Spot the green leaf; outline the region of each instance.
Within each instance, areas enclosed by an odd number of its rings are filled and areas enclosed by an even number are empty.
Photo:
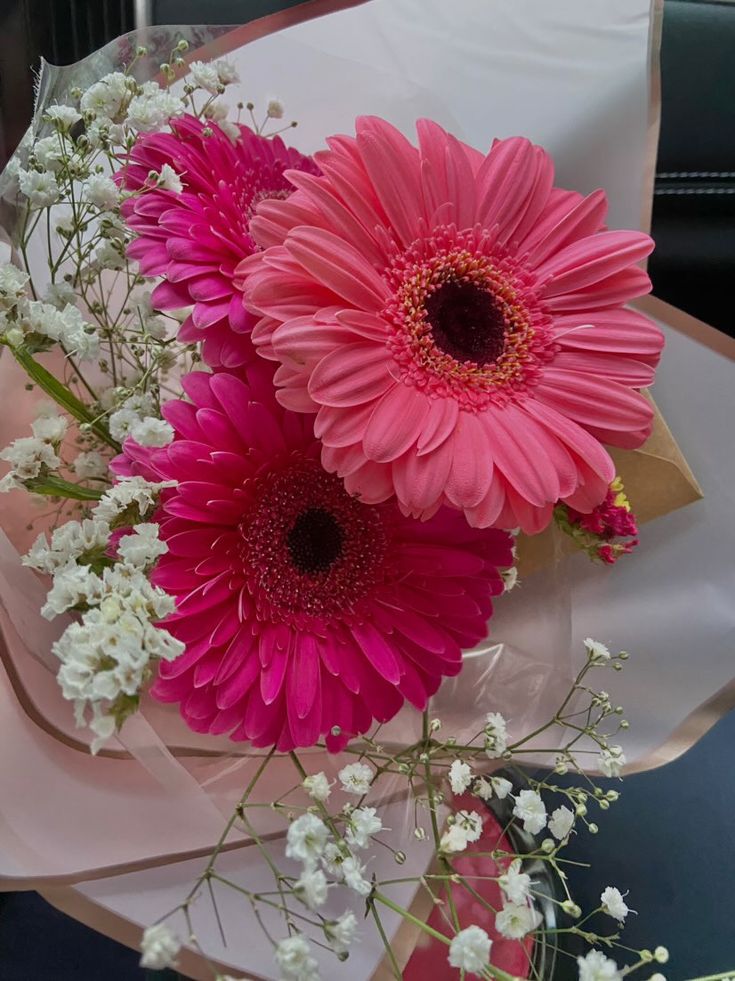
[[[85,404],[74,395],[69,388],[32,357],[31,353],[24,347],[10,348],[15,358],[31,379],[60,406],[79,421],[89,425],[94,433],[107,444],[119,451],[121,447],[110,435],[105,425],[94,417]]]

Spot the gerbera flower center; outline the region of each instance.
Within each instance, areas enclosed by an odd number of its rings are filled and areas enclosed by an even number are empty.
[[[428,238],[417,240],[409,249],[395,256],[386,275],[394,295],[382,314],[395,330],[388,343],[404,381],[441,398],[454,397],[465,409],[482,410],[490,402],[503,403],[521,393],[539,376],[539,369],[554,355],[555,347],[547,329],[549,319],[536,300],[531,276],[484,232],[472,230],[461,232],[448,227],[435,229]]]
[[[343,541],[343,532],[336,518],[328,511],[320,507],[311,507],[299,514],[286,539],[293,565],[302,573],[311,573],[324,572],[329,569],[341,554]]]
[[[339,478],[324,471],[316,460],[299,454],[289,458],[287,465],[257,478],[253,503],[240,527],[242,538],[240,557],[253,596],[261,614],[272,619],[298,623],[303,616],[348,616],[384,577],[384,563],[389,537],[384,509],[365,505],[348,494]]]
[[[426,298],[425,305],[426,316],[431,328],[431,334],[436,345],[447,354],[460,361],[473,361],[479,366],[496,362],[504,350],[506,325],[502,310],[495,302],[492,294],[474,283],[449,280],[441,285]]]

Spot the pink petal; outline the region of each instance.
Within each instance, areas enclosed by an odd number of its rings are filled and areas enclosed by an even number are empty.
[[[540,295],[550,297],[578,291],[608,278],[645,258],[652,251],[654,243],[651,238],[643,233],[630,231],[606,231],[572,243],[558,252],[536,269],[537,276],[546,283]]]
[[[353,246],[333,233],[324,229],[302,226],[293,230],[288,237],[286,246],[291,255],[322,285],[331,291],[346,305],[370,311],[380,311],[391,296],[387,284]]]
[[[526,425],[527,417],[523,411],[511,404],[501,409],[487,413],[482,417],[496,467],[504,474],[509,485],[531,504],[541,506],[550,501],[556,501],[559,496],[559,476],[537,436],[538,431],[533,424]]]
[[[445,490],[448,499],[456,506],[462,508],[471,508],[477,505],[485,496],[491,483],[493,471],[493,458],[484,427],[478,416],[471,412],[462,412],[457,423],[452,439],[453,458]]]
[[[394,492],[390,465],[366,461],[366,462],[346,476],[344,482],[346,491],[351,494],[358,497],[367,504],[378,504],[392,497]]]
[[[422,426],[429,412],[429,399],[416,389],[398,383],[388,390],[376,404],[363,437],[363,448],[367,458],[376,462],[385,463],[394,460],[415,444],[421,432]]]
[[[396,684],[400,679],[402,672],[393,646],[379,630],[368,621],[353,625],[352,632],[364,654],[381,677],[392,684]]]
[[[289,703],[293,705],[296,717],[300,720],[306,718],[312,708],[319,689],[319,678],[320,672],[318,647],[315,639],[310,633],[302,633],[295,638],[292,656],[292,663],[289,674],[288,697]]]
[[[389,370],[392,360],[385,347],[372,344],[352,344],[338,349],[330,353],[314,368],[309,383],[309,394],[318,403],[338,407],[350,407],[374,400],[396,384]]]
[[[454,399],[433,398],[430,402],[430,411],[425,421],[422,432],[417,443],[418,455],[429,454],[445,442],[454,431],[459,417],[459,405]]]
[[[568,205],[564,199],[557,199],[557,205],[547,208],[547,213],[541,217],[535,228],[531,230],[519,247],[528,250],[527,261],[531,268],[535,268],[570,243],[594,234],[601,229],[607,210],[607,198],[603,190],[596,190],[591,194]]]
[[[392,471],[396,494],[399,500],[410,508],[413,513],[421,513],[429,509],[441,500],[449,475],[454,455],[454,448],[452,440],[447,440],[432,452],[419,456],[412,449],[393,463]]]
[[[653,414],[650,403],[641,395],[615,382],[551,367],[544,370],[543,379],[536,389],[537,398],[583,425],[597,426],[615,431],[626,431],[642,429],[650,424]]]
[[[373,117],[362,117],[357,120],[357,145],[365,167],[381,203],[402,244],[407,247],[416,237],[418,222],[425,217],[417,191],[420,186],[420,169],[418,152],[398,130],[383,120]]]

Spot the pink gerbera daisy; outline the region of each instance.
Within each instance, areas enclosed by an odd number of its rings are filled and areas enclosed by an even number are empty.
[[[203,357],[209,364],[232,367],[247,362],[253,356],[249,336],[254,320],[243,308],[241,294],[233,282],[234,270],[240,260],[257,249],[248,226],[257,203],[266,198],[286,198],[294,188],[283,172],[290,167],[316,174],[318,169],[311,159],[286,146],[279,137],[265,138],[241,125],[235,141],[214,122],[205,122],[187,115],[171,121],[172,132],[145,135],[137,141],[119,178],[127,190],[149,189],[123,203],[122,213],[138,237],[129,248],[130,257],[138,260],[143,274],[165,278],[153,293],[153,304],[159,310],[175,310],[193,306],[193,310],[180,329],[179,338],[186,342],[203,342]],[[181,194],[151,183],[149,172],[160,173],[165,164],[173,169],[184,185]]]
[[[406,699],[422,710],[444,676],[459,673],[462,651],[484,638],[493,596],[504,590],[498,567],[512,564],[511,538],[503,532],[470,530],[459,513],[444,508],[427,524],[405,517],[392,502],[370,507],[348,494],[340,480],[323,469],[309,419],[282,409],[274,400],[271,371],[260,361],[239,378],[229,373],[192,373],[183,382],[191,401],[171,401],[163,412],[177,433],[173,443],[162,449],[143,448],[128,440],[117,471],[177,482],[175,488],[164,491],[159,515],[160,536],[170,548],[155,568],[152,581],[176,597],[177,609],[164,626],[188,648],[176,661],[161,664],[153,693],[160,701],[178,702],[184,719],[196,731],[231,734],[232,738],[284,750],[309,746],[324,736],[330,748],[339,748],[348,738],[394,716]]]
[[[662,333],[644,317],[621,306],[651,287],[646,273],[636,265],[652,248],[650,237],[635,231],[604,231],[606,196],[599,190],[587,197],[553,187],[553,162],[542,149],[519,137],[495,142],[487,156],[465,145],[428,120],[418,122],[419,149],[384,120],[358,119],[356,138],[337,136],[315,157],[323,175],[289,174],[298,191],[286,201],[262,203],[251,228],[264,251],[241,264],[248,307],[262,316],[252,335],[261,355],[281,362],[275,378],[283,405],[316,415],[315,432],[323,442],[322,463],[344,478],[348,490],[373,503],[395,494],[405,512],[425,518],[444,503],[463,510],[471,524],[538,531],[549,521],[556,500],[586,511],[604,499],[615,469],[601,443],[635,448],[650,434],[653,410],[638,390],[651,383],[662,346]]]

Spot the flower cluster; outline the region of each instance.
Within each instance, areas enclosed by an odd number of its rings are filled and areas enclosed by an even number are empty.
[[[555,509],[555,519],[559,527],[572,537],[576,546],[591,557],[610,565],[614,564],[622,555],[630,553],[638,543],[638,527],[620,478],[616,477],[611,484],[603,501],[586,514],[568,506],[560,505]]]
[[[79,614],[52,647],[61,662],[58,678],[63,696],[73,702],[78,726],[87,723],[95,736],[91,747],[94,754],[114,733],[128,716],[137,709],[140,692],[156,661],[171,661],[183,652],[184,646],[158,625],[175,608],[170,595],[152,585],[147,574],[151,566],[168,548],[158,537],[158,525],[145,520],[162,486],[134,478],[117,484],[103,495],[87,520],[66,522],[54,531],[49,542],[45,534],[40,535],[23,561],[53,579],[42,614],[50,619],[72,610]],[[110,556],[110,542],[116,540],[116,555]]]
[[[247,885],[220,872],[216,863],[226,835],[186,900],[168,915],[167,922],[181,915],[192,934],[192,907],[208,881],[235,888],[263,913],[279,911],[287,926],[287,937],[273,941],[278,976],[288,981],[314,981],[323,975],[323,949],[344,960],[357,937],[358,918],[352,908],[357,899],[381,931],[381,910],[397,911],[430,940],[453,968],[468,975],[511,981],[511,975],[502,967],[503,950],[514,944],[520,951],[528,938],[556,938],[564,934],[583,935],[593,948],[578,960],[579,981],[621,981],[633,971],[669,959],[664,947],[638,951],[636,962],[621,967],[610,955],[619,946],[620,933],[631,911],[619,887],[606,885],[595,908],[584,912],[571,895],[563,872],[564,854],[572,835],[597,833],[590,812],[595,807],[603,814],[619,796],[583,774],[580,761],[587,752],[615,752],[610,743],[610,721],[623,725],[605,693],[590,687],[588,675],[601,668],[619,670],[628,656],[611,654],[599,641],[585,641],[586,659],[573,687],[551,720],[531,736],[514,737],[512,721],[492,712],[474,740],[460,745],[452,736],[441,738],[442,722],[424,714],[423,737],[413,745],[388,752],[378,741],[378,733],[364,738],[352,759],[329,776],[323,771],[307,773],[297,751],[288,754],[300,784],[271,805],[274,814],[285,821],[285,844],[265,840],[256,829],[251,810],[261,805],[251,798],[265,762],[239,803],[228,826],[248,833],[265,854],[274,876],[274,891],[251,892]],[[406,814],[413,814],[415,847],[426,849],[414,879],[380,874],[370,856],[375,844],[393,850],[381,817],[382,798],[389,795],[396,773],[405,777],[412,788]],[[431,899],[434,912],[425,923],[396,902],[391,892],[395,883],[411,881]],[[175,933],[160,923],[143,946],[144,962],[170,948],[169,966],[179,949]],[[531,744],[539,757],[549,753],[554,767],[539,779],[523,772],[521,760]],[[487,758],[487,730],[504,734],[501,764]],[[551,889],[539,879],[539,865],[553,873],[556,883]],[[556,782],[557,775],[579,772],[579,786]],[[554,927],[547,927],[544,912],[555,906]],[[408,858],[403,851],[394,851],[396,865],[404,866]],[[494,816],[502,830],[500,837],[488,822]],[[479,923],[466,919],[483,911]]]

